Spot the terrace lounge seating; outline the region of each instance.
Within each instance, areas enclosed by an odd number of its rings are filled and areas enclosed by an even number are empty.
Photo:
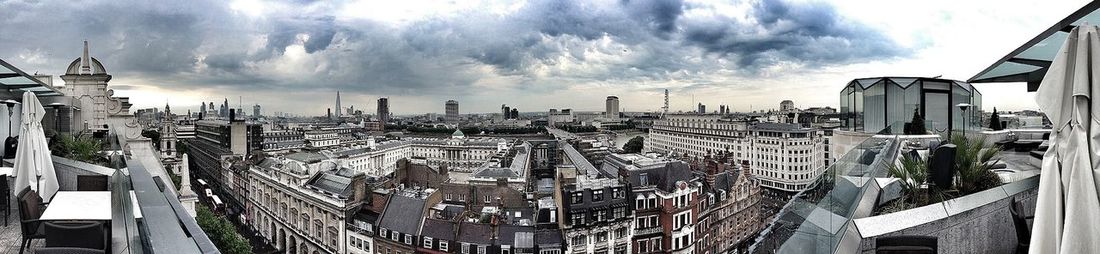
[[[20,192],[19,198],[20,226],[22,237],[20,249],[21,254],[30,242],[35,239],[45,239],[45,234],[44,225],[39,219],[45,209],[44,204],[36,191],[30,190],[29,188]]]
[[[926,253],[930,254],[934,254],[938,252],[938,241],[937,237],[912,235],[904,235],[900,236],[887,236],[876,238],[876,246],[875,253],[880,254],[922,254]]]
[[[956,150],[956,146],[953,144],[944,144],[935,148],[934,151],[930,157],[928,166],[930,182],[934,184],[939,188],[944,189],[950,189],[953,185],[953,179],[955,174],[954,161]]]
[[[1035,219],[1033,215],[1030,216],[1024,215],[1020,212],[1018,207],[1019,203],[1014,198],[1009,206],[1010,211],[1015,229],[1018,243],[1016,253],[1027,253],[1030,245],[1031,229],[1027,221]]]
[[[69,247],[84,248],[98,250],[105,250],[108,243],[106,232],[105,224],[101,222],[45,222],[45,227],[46,239],[45,247]]]
[[[108,177],[104,175],[77,175],[77,191],[108,191]]]

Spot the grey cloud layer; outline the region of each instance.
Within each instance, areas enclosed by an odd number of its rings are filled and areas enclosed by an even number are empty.
[[[532,0],[517,11],[502,15],[479,10],[465,10],[455,15],[435,16],[398,25],[334,17],[341,2],[286,1],[279,4],[289,7],[256,19],[230,10],[225,1],[184,1],[174,2],[124,1],[74,2],[64,1],[0,2],[0,16],[14,17],[0,23],[0,34],[21,36],[0,36],[0,56],[28,68],[60,73],[68,62],[79,55],[79,41],[86,38],[93,44],[93,52],[113,74],[139,77],[169,89],[226,88],[241,91],[260,89],[326,89],[379,94],[477,94],[471,87],[483,81],[503,78],[515,82],[512,92],[551,90],[592,82],[607,82],[628,86],[643,81],[676,79],[692,81],[686,85],[713,83],[699,78],[721,72],[750,77],[766,68],[787,62],[816,67],[903,56],[911,52],[868,26],[845,19],[831,5],[820,3],[789,3],[771,0],[753,1],[750,13],[702,16],[689,16],[690,10],[713,8],[705,4],[691,4],[676,0],[597,2],[560,0]],[[302,45],[308,60],[290,70],[282,69],[290,45]]]

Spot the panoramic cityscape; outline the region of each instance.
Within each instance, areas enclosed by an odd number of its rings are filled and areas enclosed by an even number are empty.
[[[417,1],[45,1],[0,1],[0,86],[0,118],[7,116],[0,174],[5,219],[0,231],[0,253],[335,253],[368,254],[455,253],[466,254],[667,253],[690,254],[757,253],[1099,253],[1100,240],[1100,105],[1100,80],[1092,74],[1100,53],[1100,1],[880,3],[876,1]]]

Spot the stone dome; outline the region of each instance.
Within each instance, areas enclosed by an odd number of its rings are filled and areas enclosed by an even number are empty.
[[[97,59],[93,57],[89,57],[90,61],[91,73],[82,73],[85,74],[90,74],[94,75],[103,74],[108,74],[103,66]],[[78,75],[82,74],[81,71],[81,59],[82,58],[78,57],[71,62],[66,71],[65,75]]]

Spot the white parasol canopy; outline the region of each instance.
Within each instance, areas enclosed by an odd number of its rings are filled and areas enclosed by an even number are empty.
[[[48,201],[58,191],[59,187],[57,179],[41,122],[45,113],[41,103],[32,92],[25,92],[23,96],[21,120],[21,130],[12,174],[16,176],[15,190],[20,191],[27,188],[37,191],[44,201]]]
[[[1100,63],[1094,63],[1100,60],[1100,37],[1096,26],[1086,24],[1073,29],[1049,68],[1037,92],[1036,99],[1041,110],[1046,113],[1054,126],[1050,136],[1051,144],[1044,156],[1029,253],[1100,253],[1100,197],[1098,185],[1100,181],[1100,124],[1096,115],[1100,112],[1100,103],[1091,103],[1091,98],[1100,98]]]

